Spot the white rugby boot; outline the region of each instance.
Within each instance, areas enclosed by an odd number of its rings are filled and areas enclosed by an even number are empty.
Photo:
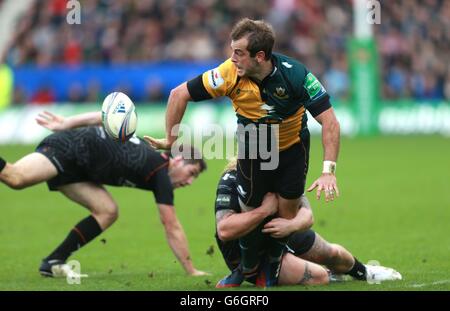
[[[378,284],[384,281],[388,281],[401,280],[402,278],[401,274],[397,271],[391,268],[375,265],[365,265],[366,269],[366,273],[367,281],[370,283],[374,283]]]

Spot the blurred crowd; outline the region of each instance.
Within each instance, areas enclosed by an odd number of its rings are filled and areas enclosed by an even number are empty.
[[[58,63],[75,65],[87,62],[114,64],[168,60],[195,60],[224,59],[229,57],[229,35],[232,25],[242,17],[263,18],[273,24],[277,34],[276,50],[297,58],[316,74],[333,97],[344,100],[348,98],[350,86],[346,48],[347,40],[353,31],[352,0],[166,0],[162,1],[154,0],[81,0],[81,25],[71,25],[66,22],[66,0],[36,0],[32,10],[20,19],[14,39],[6,57],[7,63],[17,66],[32,63],[41,66]],[[380,59],[382,97],[387,99],[410,98],[422,100],[450,100],[450,0],[399,0],[395,1],[381,1],[381,23],[374,28]],[[74,85],[74,101],[88,101],[96,97],[93,90],[77,90]],[[165,96],[157,84],[150,87],[149,99],[162,100]],[[44,90],[44,100],[48,100],[52,90]]]

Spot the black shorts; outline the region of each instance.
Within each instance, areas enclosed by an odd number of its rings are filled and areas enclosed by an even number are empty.
[[[51,135],[44,139],[37,147],[35,151],[42,154],[48,158],[56,168],[59,174],[46,182],[50,191],[58,191],[60,186],[75,183],[89,181],[89,179],[82,166],[83,159],[79,155],[80,150],[74,148],[74,143],[70,141],[70,136],[65,133],[60,132]]]
[[[291,235],[286,246],[288,252],[289,252],[297,256],[300,256],[308,252],[312,247],[315,241],[316,235],[314,231],[310,229],[309,230],[302,232],[296,232]]]
[[[239,198],[246,206],[257,207],[261,205],[264,195],[268,192],[275,192],[285,199],[299,199],[304,192],[309,160],[309,149],[310,143],[309,134],[306,130],[300,142],[279,153],[279,164],[277,168],[273,170],[261,170],[261,165],[264,161],[257,159],[239,159],[237,165],[237,178]]]

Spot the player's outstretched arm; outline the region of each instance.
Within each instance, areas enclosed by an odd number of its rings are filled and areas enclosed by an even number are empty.
[[[170,149],[172,145],[176,140],[178,136],[178,126],[182,119],[186,109],[189,100],[192,100],[188,90],[186,81],[182,84],[171,90],[168,100],[166,114],[166,137],[162,139],[158,139],[144,135],[144,139],[151,144],[154,148],[159,149]]]
[[[314,118],[322,125],[322,142],[324,150],[324,165],[322,175],[306,190],[309,192],[317,188],[316,196],[319,200],[323,190],[325,193],[326,202],[335,199],[335,194],[339,197],[339,192],[335,175],[336,163],[339,151],[340,139],[340,126],[334,112],[333,108],[329,108]]]
[[[275,194],[269,192],[264,199],[261,206],[250,211],[241,213],[236,213],[231,209],[217,211],[216,215],[217,231],[220,240],[225,241],[234,240],[246,235],[253,230],[267,217],[276,213],[278,204],[278,201]]]
[[[290,219],[280,218],[276,218],[267,223],[262,231],[264,233],[271,234],[272,237],[277,238],[281,238],[289,235],[294,232],[301,231],[299,232],[305,231],[311,228],[314,224],[314,220],[312,210],[310,204],[308,200],[305,196],[302,196],[300,209],[298,211],[296,217]]]
[[[59,115],[54,114],[48,111],[44,111],[37,116],[36,120],[38,124],[54,132],[59,131],[76,128],[84,126],[97,125],[101,125],[102,121],[101,112],[90,112],[72,116],[68,117],[64,117]]]
[[[195,269],[190,256],[189,251],[187,239],[184,231],[182,226],[178,220],[176,216],[174,207],[171,205],[162,204],[158,204],[158,207],[161,221],[165,229],[165,232],[168,243],[172,250],[175,255],[188,275],[197,276],[208,275],[208,273]]]

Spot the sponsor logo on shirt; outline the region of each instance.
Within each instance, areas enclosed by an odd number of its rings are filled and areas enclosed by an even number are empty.
[[[217,68],[210,70],[208,74],[208,82],[211,88],[216,89],[220,87],[224,82],[224,80],[220,73],[219,69]]]
[[[230,205],[231,197],[231,195],[219,194],[217,197],[216,202],[218,206],[226,207]]]
[[[312,73],[308,73],[305,79],[304,86],[311,100],[319,97],[323,95],[326,92],[325,89],[319,81]]]

